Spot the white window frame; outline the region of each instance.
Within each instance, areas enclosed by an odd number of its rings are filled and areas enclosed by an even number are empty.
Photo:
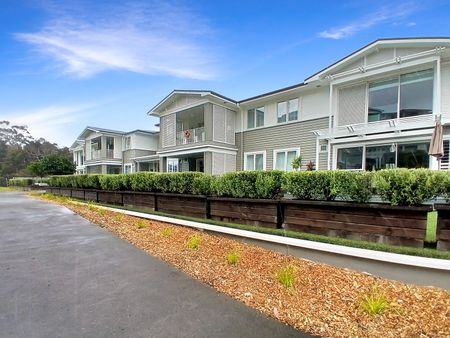
[[[247,156],[250,155],[254,155],[252,156],[259,155],[263,154],[263,168],[262,170],[266,171],[266,151],[258,151],[254,152],[244,152],[244,170],[246,171],[250,169],[247,169]],[[256,170],[255,168],[254,170]],[[255,162],[255,159],[254,160]]]
[[[125,163],[124,166],[124,173],[129,173],[133,173],[133,164],[131,163]],[[126,168],[128,167],[131,169],[129,170],[131,171],[127,172]]]
[[[276,106],[277,114],[277,124],[282,124],[295,122],[300,120],[300,107],[301,101],[299,97],[295,97],[297,98],[293,98],[278,102],[277,102]],[[298,101],[297,102],[297,119],[293,120],[289,120],[290,105],[289,102],[294,100]],[[286,117],[286,121],[279,122],[278,120],[280,116],[279,117],[278,105],[284,103],[286,104],[286,114],[285,112]]]
[[[180,166],[179,159],[177,158],[167,158],[166,169],[167,172],[179,172],[180,170]],[[176,170],[169,171],[169,163],[172,163],[170,162],[175,163],[176,161]]]
[[[255,108],[250,108],[246,110],[246,118],[247,116],[246,123],[247,129],[251,130],[265,127],[266,123],[266,107],[264,104],[263,106],[253,107]],[[261,110],[259,109],[263,109],[264,115],[263,114],[264,119],[263,123],[261,126],[257,126],[257,110]],[[250,110],[254,110],[254,116],[253,121],[254,125],[253,127],[249,127],[248,122],[249,118],[248,115]]]
[[[281,170],[287,171],[287,153],[292,151],[296,151],[296,156],[297,158],[300,154],[301,156],[301,151],[300,147],[296,148],[292,148],[278,149],[273,150],[273,169],[276,170],[276,157],[277,153],[282,153],[283,151],[286,155],[285,158],[285,162],[284,169]]]

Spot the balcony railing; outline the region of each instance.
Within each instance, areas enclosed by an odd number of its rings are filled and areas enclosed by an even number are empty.
[[[101,156],[101,152],[100,150],[96,150],[92,149],[91,152],[91,158],[92,160],[99,159]]]
[[[205,132],[204,127],[198,127],[200,128],[189,129],[182,131],[177,132],[177,145],[190,144],[205,141]]]
[[[389,132],[398,132],[404,130],[408,130],[433,127],[435,124],[435,116],[431,114],[424,115],[379,121],[364,123],[356,123],[351,125],[337,126],[330,129],[328,128],[315,131],[315,135],[320,139],[324,139],[373,134]],[[442,114],[443,120],[443,124],[447,122],[448,114]]]

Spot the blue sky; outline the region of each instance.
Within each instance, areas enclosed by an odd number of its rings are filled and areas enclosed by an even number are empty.
[[[102,1],[2,0],[0,14],[0,119],[27,125],[34,138],[43,137],[62,146],[70,146],[86,125],[129,131],[135,129],[155,130],[156,119],[146,115],[147,111],[174,89],[209,89],[238,100],[301,82],[310,75],[377,38],[386,37],[450,36],[450,1],[444,1],[240,1]]]

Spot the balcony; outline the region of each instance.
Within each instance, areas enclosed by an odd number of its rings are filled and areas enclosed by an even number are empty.
[[[205,129],[204,127],[201,127],[197,128],[189,129],[177,132],[176,139],[176,144],[178,145],[191,144],[205,141]]]

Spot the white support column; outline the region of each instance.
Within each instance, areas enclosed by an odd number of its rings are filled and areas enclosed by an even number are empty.
[[[316,170],[319,170],[319,164],[320,156],[319,158],[320,147],[320,143],[318,138],[316,135],[316,164],[315,162],[316,166],[315,165]]]

